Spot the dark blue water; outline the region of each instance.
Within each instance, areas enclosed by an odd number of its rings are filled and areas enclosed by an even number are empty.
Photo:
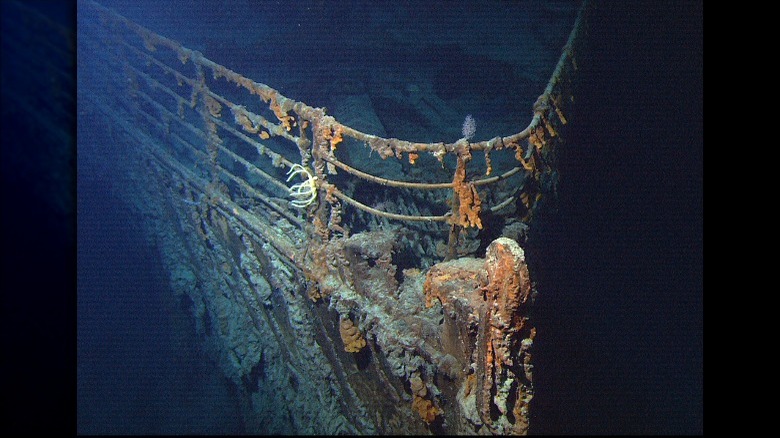
[[[81,178],[79,186],[78,223],[78,270],[77,415],[79,432],[89,434],[233,434],[242,432],[239,405],[231,396],[229,383],[198,345],[189,315],[174,299],[157,248],[147,244],[140,230],[142,218],[138,217],[98,181]]]
[[[580,105],[571,134],[575,144],[561,154],[560,212],[545,225],[536,256],[538,281],[541,285],[537,324],[547,330],[536,345],[537,384],[535,433],[625,433],[656,434],[701,433],[703,426],[702,186],[703,182],[702,65],[701,5],[693,2],[649,2],[611,3],[594,16],[592,24],[593,58],[582,66],[583,89],[575,97]]]
[[[700,2],[609,2],[598,10],[591,24],[592,57],[580,64],[577,104],[560,158],[559,211],[546,217],[528,247],[529,261],[540,292],[534,314],[538,333],[534,356],[536,392],[532,407],[532,433],[645,434],[701,433],[703,429],[702,128],[702,23]],[[4,94],[2,126],[2,312],[4,405],[9,406],[4,426],[29,433],[49,429],[106,433],[242,433],[230,387],[187,335],[186,316],[169,301],[166,272],[162,270],[157,249],[142,239],[139,219],[96,180],[79,186],[76,206],[74,144],[44,142],[22,112],[12,111]],[[206,28],[170,24],[206,15],[214,25],[227,18],[235,28],[258,29],[251,15],[208,3],[207,7],[169,8],[155,16],[125,6],[128,17],[167,27],[158,30],[261,82],[271,78],[263,62],[288,62],[304,71],[317,56],[335,56],[380,67],[391,51],[365,52],[356,60],[341,52],[314,51],[314,58],[300,56],[294,43],[277,50],[288,55],[276,58],[267,53],[252,62],[231,52],[233,45],[207,36]],[[288,3],[268,1],[257,7],[296,24],[327,17],[320,27],[308,29],[319,41],[353,28],[355,15],[367,11],[363,2],[338,14],[321,9],[330,3],[306,2],[306,8],[280,8]],[[35,7],[73,27],[76,13],[61,2],[38,2]],[[454,3],[420,2],[419,19],[432,23]],[[328,96],[318,95],[316,87],[290,83],[293,97],[328,105]],[[2,61],[4,88],[12,77],[13,59],[4,45]],[[483,83],[473,83],[473,96],[492,93]],[[485,104],[478,121],[493,115]],[[513,7],[507,2],[494,2],[495,8]],[[64,129],[75,135],[75,125]]]

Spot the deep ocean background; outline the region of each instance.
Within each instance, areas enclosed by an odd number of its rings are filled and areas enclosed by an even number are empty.
[[[540,292],[536,305],[535,379],[536,393],[532,406],[532,434],[695,434],[703,432],[703,55],[701,1],[641,1],[637,2],[595,2],[597,10],[591,22],[591,57],[579,66],[576,117],[570,117],[569,146],[560,153],[560,201],[557,213],[546,218],[527,254]],[[80,183],[76,205],[75,143],[50,144],[21,120],[26,114],[12,110],[4,93],[2,108],[2,324],[4,429],[29,433],[57,430],[104,433],[242,433],[228,385],[190,339],[170,336],[172,326],[186,326],[186,315],[173,312],[165,299],[167,281],[155,249],[142,240],[137,218],[94,179]],[[30,4],[71,29],[75,28],[75,6],[70,2],[38,1]],[[15,62],[3,45],[3,82]],[[67,125],[58,127],[75,134],[75,127]],[[429,5],[422,12],[435,13],[436,7]],[[3,14],[14,12],[3,5]]]

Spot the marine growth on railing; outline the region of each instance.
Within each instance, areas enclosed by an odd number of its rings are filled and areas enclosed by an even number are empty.
[[[517,206],[512,211],[529,223],[542,198],[554,195],[557,182],[555,150],[559,127],[567,123],[564,113],[569,84],[561,79],[565,71],[576,68],[572,42],[579,27],[575,25],[553,75],[542,95],[536,101],[530,123],[518,133],[471,143],[471,134],[464,123],[464,137],[453,143],[419,143],[377,136],[354,129],[341,123],[321,108],[315,108],[286,97],[267,85],[256,82],[208,59],[200,53],[159,35],[95,3],[89,4],[98,11],[102,25],[113,30],[105,42],[118,50],[110,62],[120,64],[127,77],[127,91],[149,123],[169,134],[179,150],[179,156],[210,175],[210,190],[230,191],[223,178],[286,218],[301,216],[312,226],[309,233],[325,242],[332,233],[347,236],[354,224],[344,220],[344,204],[376,217],[400,221],[447,224],[449,231],[446,258],[456,258],[459,233],[465,228],[483,229],[485,214],[499,215],[510,206]],[[376,159],[406,161],[409,166],[421,165],[423,155],[433,157],[443,167],[448,156],[456,165],[449,181],[421,181],[401,180],[359,169],[340,158],[340,148],[355,148],[361,145],[370,148]],[[428,214],[389,211],[385,202],[361,202],[339,185],[343,178],[333,178],[340,171],[366,183],[413,192],[437,191],[424,197]],[[494,176],[491,154],[503,150],[512,151],[517,164]],[[468,169],[475,153],[483,154],[481,169]],[[494,185],[514,177],[511,186],[494,191]],[[240,89],[260,99],[247,101]],[[277,201],[282,193],[289,200],[286,204]],[[294,146],[298,156],[292,156],[288,145]],[[257,156],[266,158],[267,162],[257,163]]]
[[[84,93],[92,115],[113,138],[113,130],[124,132],[122,146],[137,148],[128,160],[141,178],[149,178],[148,193],[178,239],[188,243],[170,259],[189,266],[180,292],[203,304],[198,317],[213,313],[225,328],[237,327],[214,336],[221,352],[232,359],[236,350],[258,349],[249,365],[224,361],[235,382],[251,377],[267,351],[278,351],[278,376],[263,383],[277,389],[290,386],[285,373],[309,376],[310,389],[330,388],[315,399],[287,394],[303,406],[343,413],[344,426],[323,429],[354,432],[405,431],[416,421],[429,431],[437,430],[502,434],[528,433],[533,384],[532,346],[537,333],[529,312],[536,292],[520,240],[507,231],[528,229],[547,201],[556,199],[557,155],[573,99],[571,76],[577,68],[578,34],[583,28],[583,7],[550,79],[516,133],[474,142],[475,119],[466,116],[458,141],[425,143],[378,136],[349,127],[323,109],[288,98],[275,89],[248,78],[89,0],[85,3],[99,18],[79,24],[88,37],[78,41],[98,64],[79,75],[95,93]],[[398,416],[399,406],[414,417]],[[255,396],[255,386],[247,390],[249,400]],[[355,366],[361,353],[367,363]],[[324,420],[309,422],[323,428]]]

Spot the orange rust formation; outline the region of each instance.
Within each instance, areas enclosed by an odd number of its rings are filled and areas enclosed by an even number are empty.
[[[415,395],[413,399],[412,406],[413,410],[415,410],[426,423],[430,424],[435,420],[437,415],[441,413],[440,409],[436,408],[430,400]]]
[[[424,421],[429,424],[435,421],[436,417],[444,413],[442,410],[434,405],[432,401],[427,397],[428,393],[427,386],[419,376],[417,373],[414,373],[410,379],[410,388],[413,394],[412,409],[419,414]]]
[[[331,151],[335,151],[338,144],[343,141],[342,132],[343,134],[343,129],[341,125],[335,125],[335,127],[324,125],[322,126],[323,131],[322,134],[323,138],[329,142]]]
[[[233,111],[234,119],[235,123],[241,125],[244,131],[251,133],[257,133],[260,128],[256,127],[243,111],[243,107],[236,107],[231,111]]]
[[[465,181],[466,175],[466,160],[459,155],[453,181],[453,190],[455,197],[454,199],[457,206],[457,213],[452,219],[454,224],[464,227],[471,227],[475,226],[482,230],[482,225],[480,217],[481,207],[481,200],[473,183]]]
[[[466,269],[459,269],[454,263],[442,263],[432,266],[426,275],[426,279],[423,288],[426,299],[425,304],[426,308],[431,308],[437,298],[445,306],[448,302],[448,298],[452,295],[455,290],[464,290],[464,284],[472,284],[471,288],[475,290],[481,286],[481,282],[477,273]]]
[[[527,434],[529,425],[529,403],[533,396],[532,370],[530,349],[536,333],[529,320],[530,299],[533,291],[523,250],[514,240],[503,237],[492,242],[487,249],[485,260],[465,258],[437,264],[428,271],[423,288],[426,298],[426,307],[433,307],[436,300],[441,302],[445,315],[451,315],[452,321],[461,320],[455,327],[461,327],[466,321],[471,330],[468,337],[472,343],[470,354],[474,361],[473,367],[476,372],[470,377],[462,397],[474,397],[475,413],[493,434]]]
[[[532,289],[522,249],[512,240],[501,238],[490,244],[485,259],[466,257],[483,248],[483,240],[506,230],[492,230],[482,212],[529,223],[541,200],[556,192],[556,150],[564,133],[572,83],[564,75],[574,63],[569,44],[549,85],[534,106],[534,120],[519,133],[472,143],[468,141],[418,143],[364,133],[341,123],[325,111],[285,97],[278,91],[207,59],[204,55],[104,11],[100,17],[106,27],[114,19],[141,37],[126,42],[140,50],[117,52],[124,71],[128,98],[153,100],[160,90],[178,98],[161,100],[160,116],[167,136],[183,130],[171,130],[171,124],[205,134],[205,145],[187,138],[168,138],[161,142],[142,142],[167,186],[186,193],[187,217],[213,259],[199,262],[205,278],[210,261],[220,275],[253,288],[231,287],[237,300],[212,306],[235,306],[248,314],[253,323],[239,325],[248,328],[266,325],[280,336],[258,340],[278,347],[280,361],[323,374],[335,386],[313,398],[310,391],[300,391],[306,403],[337,400],[347,417],[334,422],[345,430],[370,433],[417,432],[520,434],[528,432],[529,403],[533,395],[531,349],[536,332],[528,318]],[[317,201],[303,209],[293,209],[279,196],[288,189],[276,169],[299,163],[317,175]],[[402,162],[360,165],[360,155],[349,155],[357,148],[368,147],[368,161],[394,157]],[[384,219],[424,224],[420,227],[399,228],[384,225]],[[467,168],[474,151],[484,152],[484,167]],[[377,184],[375,193],[357,189],[362,180]],[[424,175],[438,166],[433,157],[450,176]],[[156,73],[173,76],[177,85],[154,79]],[[224,82],[243,88],[223,97]],[[335,336],[341,338],[345,352],[364,353],[353,357],[340,353]],[[233,126],[221,119],[225,106],[233,116]],[[173,154],[163,153],[172,139],[179,144]],[[332,368],[311,366],[315,354],[326,365]],[[347,314],[366,322],[360,330]],[[186,288],[194,294],[218,288]],[[188,116],[192,110],[202,117],[202,123]],[[402,421],[418,414],[423,421]],[[365,419],[365,412],[376,413],[376,418]],[[451,228],[446,248],[445,228]],[[457,160],[453,171],[448,156]],[[448,261],[435,264],[445,253]],[[188,231],[188,222],[176,229]]]
[[[522,250],[515,242],[497,240],[490,244],[487,252],[485,266],[489,282],[485,289],[486,301],[494,303],[495,310],[490,322],[496,331],[511,333],[520,330],[527,319],[517,310],[529,299],[531,291],[529,275]],[[510,365],[512,365],[507,353],[502,360]],[[502,345],[502,350],[509,350],[509,345]],[[503,342],[503,338],[496,341]]]
[[[487,274],[487,284],[484,289],[487,306],[481,321],[488,325],[482,337],[484,341],[484,356],[478,359],[477,373],[481,392],[477,397],[477,407],[482,420],[498,433],[526,434],[528,430],[528,404],[533,396],[532,377],[529,350],[536,332],[528,323],[529,319],[527,310],[532,289],[523,251],[515,241],[507,238],[499,238],[491,243],[486,252],[485,267]],[[502,414],[495,421],[490,413],[496,410]]]
[[[366,341],[352,321],[348,318],[342,318],[339,325],[341,338],[344,344],[344,348],[346,352],[353,353],[359,352],[363,348],[366,346]]]
[[[270,102],[269,107],[280,121],[282,125],[286,131],[290,131],[295,124],[295,120],[293,116],[288,115],[286,111],[282,109],[278,101],[278,91],[270,94]],[[261,96],[265,102],[266,101],[265,97]]]

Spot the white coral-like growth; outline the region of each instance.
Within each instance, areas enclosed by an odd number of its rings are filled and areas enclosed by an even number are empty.
[[[307,169],[299,164],[293,164],[287,174],[288,175],[287,182],[297,175],[301,175],[304,179],[304,181],[300,183],[292,185],[289,189],[289,195],[294,198],[291,202],[292,205],[301,208],[305,208],[314,202],[317,197],[317,190],[316,183],[317,177],[312,175]]]

